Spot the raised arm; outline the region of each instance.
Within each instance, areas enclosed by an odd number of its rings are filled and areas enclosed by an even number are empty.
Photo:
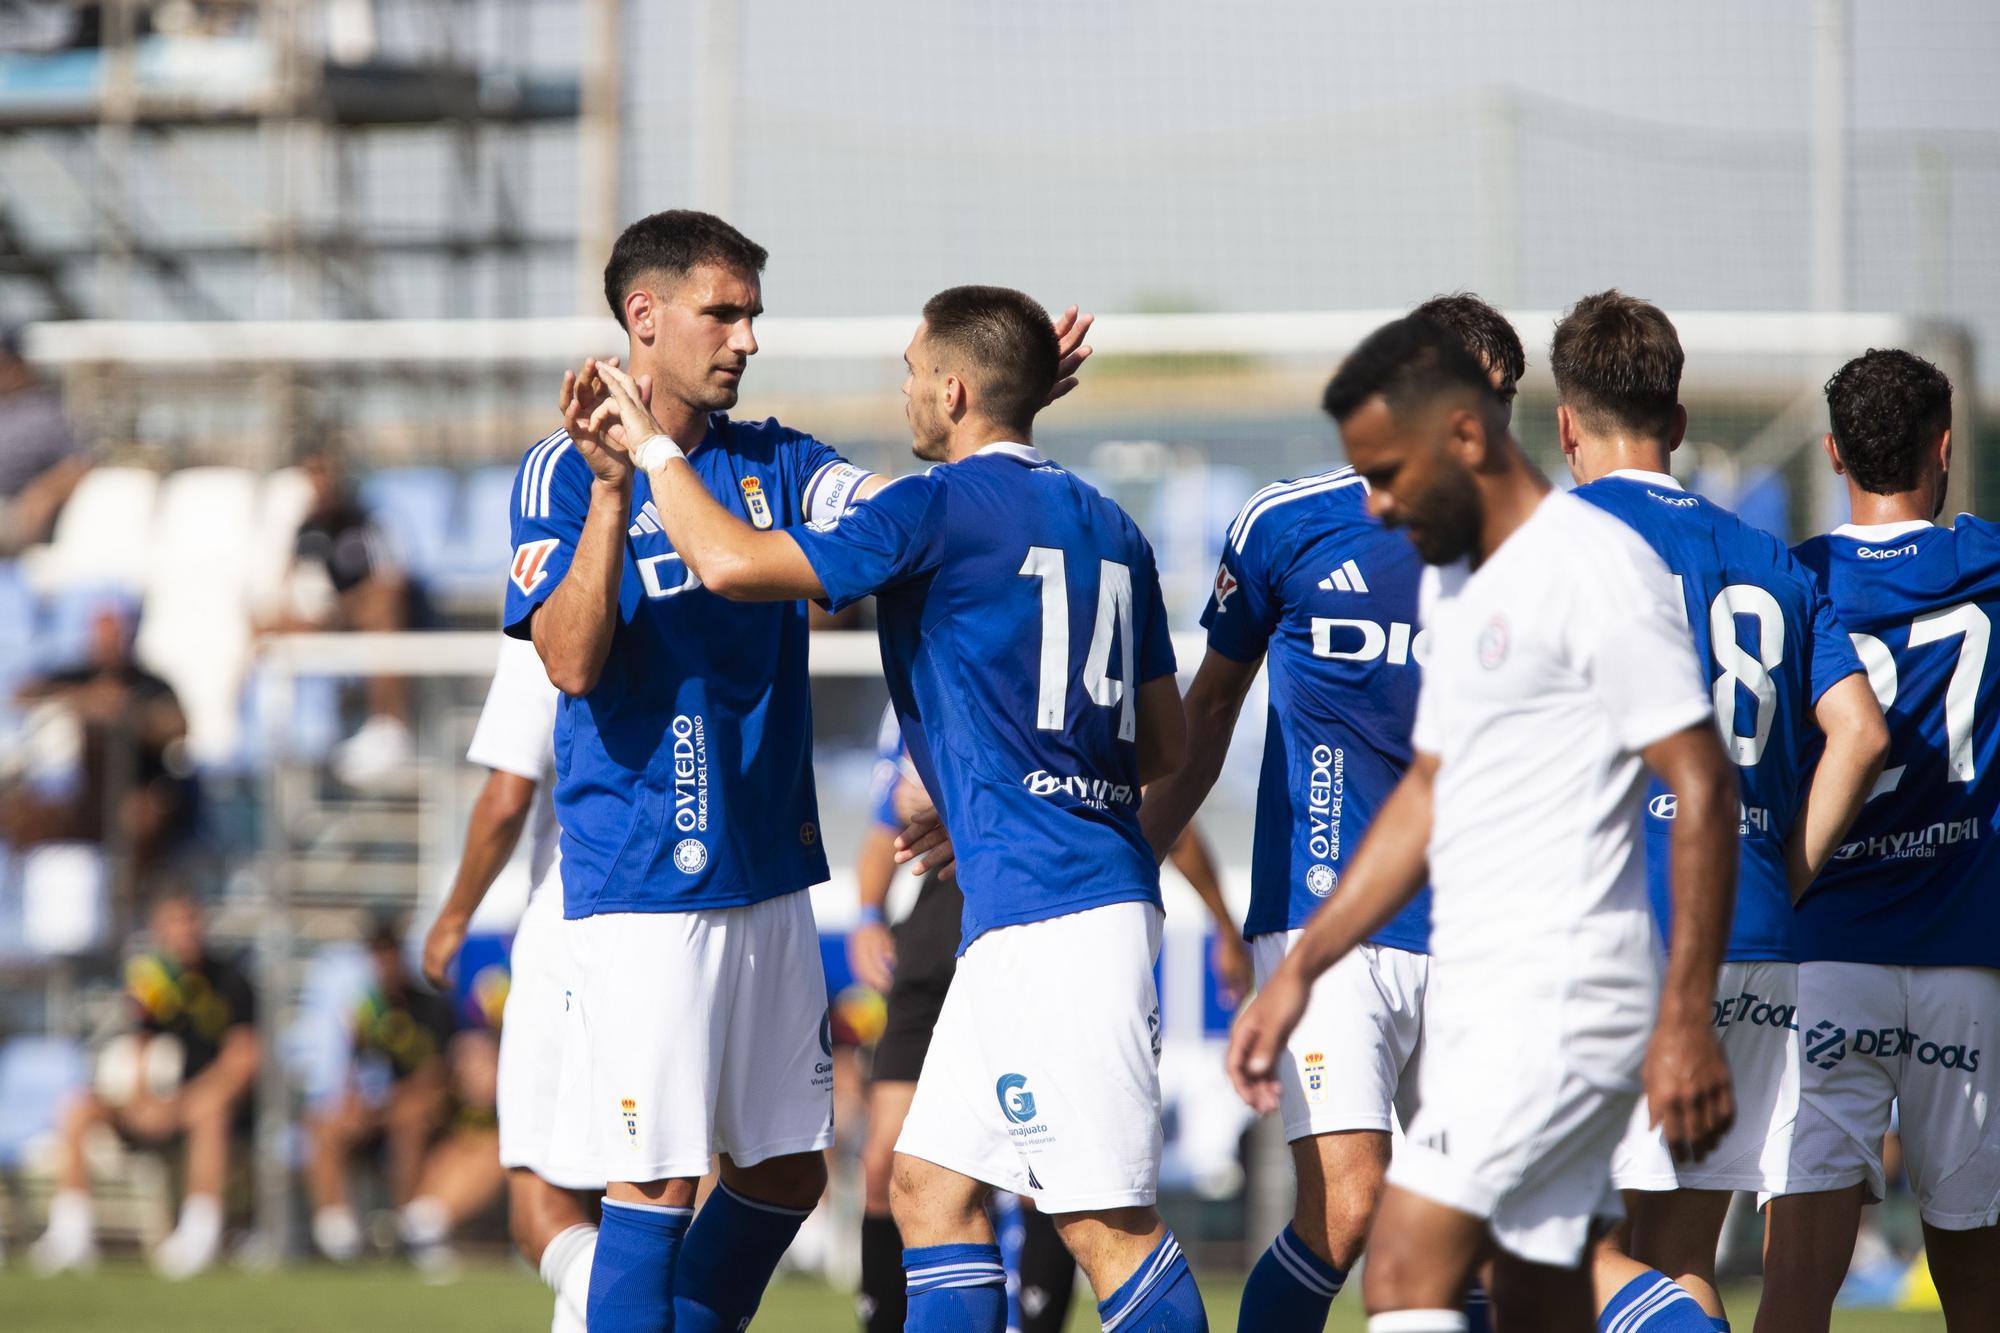
[[[1723,751],[1712,720],[1705,718],[1642,749],[1642,760],[1677,797],[1670,847],[1669,876],[1672,899],[1672,933],[1657,1025],[1646,1058],[1643,1080],[1654,1123],[1661,1125],[1677,1160],[1699,1160],[1733,1121],[1734,1110],[1728,1070],[1713,1033],[1711,1014],[1717,977],[1730,930],[1738,869],[1740,808],[1734,769]]]
[[[719,596],[738,601],[779,601],[821,597],[825,589],[796,541],[784,532],[761,532],[736,517],[716,501],[678,449],[659,429],[633,380],[613,364],[600,367],[608,397],[592,420],[593,429],[604,429],[615,416],[626,440],[638,442],[638,463],[646,469],[663,526],[674,549],[704,586]]]
[[[624,545],[630,513],[633,463],[622,443],[590,430],[581,409],[578,372],[565,372],[561,406],[572,442],[592,473],[587,512],[569,566],[552,592],[535,610],[530,625],[531,638],[552,683],[566,694],[579,697],[595,687],[607,658],[618,619],[619,590],[623,574]],[[585,362],[583,377],[591,375],[592,363]]]
[[[1825,737],[1825,748],[1809,785],[1787,851],[1790,887],[1795,901],[1824,868],[1869,797],[1886,761],[1890,741],[1882,711],[1865,674],[1854,672],[1823,692],[1813,714]]]
[[[1434,754],[1418,751],[1414,763],[1373,820],[1337,893],[1313,913],[1300,937],[1233,1029],[1226,1064],[1232,1081],[1245,1101],[1262,1113],[1278,1105],[1277,1056],[1302,1017],[1313,982],[1331,966],[1385,924],[1421,891],[1427,879],[1427,860],[1438,759]]]
[[[1240,662],[1209,648],[1184,699],[1187,756],[1181,766],[1147,787],[1140,813],[1142,828],[1157,860],[1165,857],[1177,842],[1219,777],[1244,699],[1257,676],[1261,661]]]

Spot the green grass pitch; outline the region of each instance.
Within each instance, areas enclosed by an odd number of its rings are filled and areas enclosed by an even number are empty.
[[[384,1265],[346,1271],[314,1265],[267,1275],[221,1273],[178,1285],[158,1280],[136,1266],[110,1266],[87,1276],[37,1279],[15,1267],[0,1271],[0,1328],[9,1333],[344,1333],[541,1333],[549,1327],[549,1293],[526,1270],[503,1267],[472,1269],[447,1285],[431,1285],[399,1266]],[[815,1282],[782,1278],[770,1292],[753,1326],[766,1333],[853,1333],[856,1327],[847,1295]],[[1944,1327],[1940,1316],[1843,1311],[1833,1320],[1835,1333],[1931,1333]],[[1203,1284],[1215,1333],[1231,1330],[1240,1281],[1217,1278]],[[1349,1294],[1336,1302],[1328,1333],[1361,1333],[1360,1303]],[[1731,1292],[1731,1314],[1736,1327],[1749,1330],[1754,1291]],[[1095,1330],[1084,1301],[1079,1300],[1071,1330]]]

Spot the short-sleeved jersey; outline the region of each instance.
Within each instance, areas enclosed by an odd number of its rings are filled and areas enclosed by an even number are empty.
[[[428,1066],[442,1054],[455,1029],[449,1000],[436,993],[406,986],[393,995],[374,985],[362,996],[352,1015],[354,1052],[358,1059],[379,1061],[392,1081],[400,1082]]]
[[[535,782],[537,788],[528,826],[529,899],[552,889],[559,893],[558,834],[550,778],[554,762],[553,737],[561,696],[549,679],[532,642],[503,636],[494,676],[468,749],[468,762]]]
[[[256,995],[244,970],[226,959],[209,956],[190,966],[182,966],[164,954],[150,953],[133,958],[125,968],[126,993],[139,1029],[147,1033],[172,1035],[181,1042],[184,1054],[183,1079],[194,1077],[214,1061],[230,1028],[253,1026],[256,1021]]]
[[[745,905],[803,889],[828,878],[812,772],[806,609],[803,602],[734,603],[708,592],[670,546],[643,472],[635,475],[614,635],[600,679],[587,695],[562,699],[556,726],[556,812],[560,826],[565,915],[709,909]],[[852,471],[828,445],[770,421],[744,424],[717,413],[688,461],[715,499],[758,529],[793,527],[809,517],[809,491]],[[527,451],[514,492],[514,552],[503,621],[509,634],[526,639],[532,612],[558,587],[570,564],[588,509],[593,474],[565,432],[557,432]]]
[[[1251,496],[1227,533],[1216,584],[1202,620],[1211,651],[1245,664],[1267,656],[1269,710],[1259,787],[1246,937],[1298,928],[1337,887],[1369,824],[1411,763],[1410,737],[1426,640],[1416,622],[1422,564],[1406,536],[1387,529],[1366,512],[1366,483],[1349,467],[1314,477],[1273,485]],[[1428,949],[1430,904],[1428,889],[1372,937],[1375,943],[1418,952]]]
[[[838,521],[793,532],[836,610],[874,592],[887,680],[911,755],[953,838],[965,901],[961,949],[989,929],[1036,921],[1123,901],[1159,902],[1158,870],[1138,824],[1137,695],[1141,684],[1174,671],[1173,652],[1152,549],[1129,516],[1097,491],[1027,446],[996,443],[958,462],[894,481]]]
[[[1429,854],[1433,888],[1432,953],[1465,986],[1493,985],[1500,996],[1545,995],[1586,975],[1599,991],[1655,985],[1657,936],[1646,894],[1642,834],[1645,746],[1708,719],[1713,711],[1671,576],[1652,550],[1626,526],[1573,495],[1550,495],[1475,571],[1465,562],[1426,573],[1421,614],[1431,639],[1413,735],[1414,749],[1437,757]]]
[[[1797,961],[1787,851],[1822,740],[1811,712],[1827,689],[1862,668],[1828,599],[1781,541],[1704,498],[1689,494],[1666,474],[1622,470],[1577,489],[1574,494],[1625,521],[1657,552],[1677,582],[1698,661],[1705,670],[1726,750],[1737,766],[1741,801],[1739,880],[1727,958],[1731,961]],[[1655,779],[1647,802],[1648,886],[1664,938],[1669,932],[1671,902],[1669,872],[1674,797]]]
[[[1950,529],[1915,523],[1842,527],[1795,548],[1801,562],[1820,579],[1854,642],[1887,718],[1891,746],[1882,778],[1829,865],[1801,900],[1796,918],[1802,958],[1914,966],[2000,966],[2000,675],[2000,645],[1993,642],[2000,611],[2000,526],[1962,514]]]

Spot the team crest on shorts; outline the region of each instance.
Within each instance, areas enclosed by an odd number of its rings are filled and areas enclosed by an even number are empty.
[[[1478,659],[1481,666],[1488,670],[1494,670],[1505,662],[1509,648],[1509,632],[1506,620],[1503,616],[1496,614],[1481,632],[1477,644]]]
[[[620,1109],[628,1137],[628,1145],[636,1149],[638,1132],[637,1125],[638,1115],[636,1101],[630,1098],[623,1098],[620,1102]]]
[[[1306,1053],[1302,1061],[1302,1077],[1308,1101],[1313,1104],[1323,1103],[1327,1094],[1324,1055],[1319,1050]]]
[[[770,529],[773,525],[773,515],[759,477],[751,476],[740,480],[740,487],[751,523],[757,529]]]
[[[1323,864],[1314,864],[1308,868],[1306,875],[1306,885],[1310,892],[1317,897],[1324,898],[1330,895],[1337,883],[1337,875],[1330,866]]]
[[[673,860],[676,868],[687,874],[695,874],[702,870],[706,863],[708,854],[704,845],[694,838],[685,838],[674,847]]]

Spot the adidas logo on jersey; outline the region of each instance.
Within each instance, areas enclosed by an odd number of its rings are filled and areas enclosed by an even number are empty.
[[[628,536],[634,538],[663,532],[663,524],[653,501],[649,499],[642,506],[635,520],[628,529]]]
[[[1356,562],[1350,558],[1317,585],[1320,589],[1330,591],[1366,593],[1370,590]]]

